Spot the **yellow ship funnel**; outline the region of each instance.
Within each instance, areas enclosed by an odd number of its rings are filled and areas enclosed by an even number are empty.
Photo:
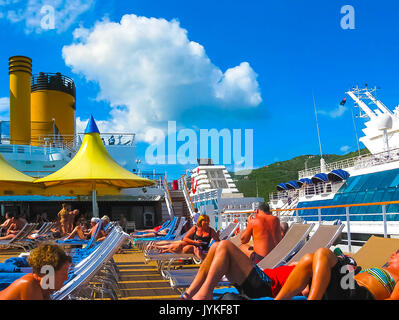
[[[10,144],[18,144],[29,145],[31,140],[31,84],[32,62],[30,58],[23,56],[13,56],[9,58],[10,95]]]
[[[46,141],[55,146],[68,145],[73,146],[75,131],[75,110],[76,92],[75,85],[72,79],[59,73],[47,73],[42,72],[32,76],[31,97],[31,144],[36,146],[46,144]]]

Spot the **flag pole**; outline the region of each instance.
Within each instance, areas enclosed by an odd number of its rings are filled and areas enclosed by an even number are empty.
[[[316,123],[316,125],[318,137],[320,152],[321,159],[320,157],[321,172],[325,171],[325,162],[323,158],[321,142],[320,134],[319,129],[317,113],[316,105],[315,100],[314,93],[312,89],[312,92],[314,108]]]

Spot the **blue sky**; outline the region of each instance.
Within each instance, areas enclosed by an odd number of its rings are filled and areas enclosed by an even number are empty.
[[[84,126],[91,113],[97,119],[101,132],[113,130],[137,133],[137,155],[143,161],[142,169],[166,170],[170,178],[179,177],[188,165],[147,165],[144,156],[155,130],[165,131],[168,120],[176,121],[178,129],[188,128],[199,134],[199,129],[253,129],[253,166],[258,167],[304,154],[319,154],[312,91],[316,101],[323,153],[343,154],[357,149],[351,111],[353,104],[349,97],[345,108],[338,109],[345,92],[355,84],[381,87],[377,94],[385,104],[392,109],[399,103],[397,99],[399,72],[398,55],[399,4],[395,1],[350,0],[346,1],[231,1],[219,0],[215,1],[149,0],[144,1],[84,0],[0,0],[0,24],[2,48],[0,52],[0,109],[3,119],[7,117],[8,77],[8,58],[13,55],[25,55],[33,58],[33,72],[60,72],[73,78],[77,87],[77,110],[78,126]],[[45,4],[55,8],[55,29],[45,30],[41,27],[40,22],[44,14],[39,11]],[[342,29],[340,23],[343,16],[340,11],[345,4],[354,7],[355,29]],[[359,137],[363,121],[356,119]]]

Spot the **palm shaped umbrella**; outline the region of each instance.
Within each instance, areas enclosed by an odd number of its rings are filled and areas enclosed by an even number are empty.
[[[71,161],[54,173],[40,179],[35,180],[35,183],[43,183],[46,187],[46,192],[50,195],[85,195],[92,194],[93,211],[93,215],[98,217],[98,208],[96,198],[97,192],[102,195],[113,195],[118,194],[122,188],[129,188],[149,186],[155,183],[148,179],[142,178],[121,167],[108,153],[100,137],[100,133],[92,115],[85,130],[85,135],[81,146],[79,150]]]

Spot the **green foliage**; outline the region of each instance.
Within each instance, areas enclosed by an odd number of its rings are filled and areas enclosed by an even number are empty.
[[[241,175],[239,173],[230,173],[239,191],[247,197],[254,197],[258,196],[263,198],[268,201],[270,193],[277,191],[276,186],[280,183],[298,179],[298,171],[304,170],[306,161],[307,168],[310,168],[320,166],[320,155],[302,155],[294,158],[290,160],[277,162],[253,170],[249,175]],[[322,155],[326,163],[335,162],[349,158],[356,157],[359,152],[352,152],[342,156],[332,154]],[[366,148],[365,148],[360,150],[361,155],[369,153]]]

